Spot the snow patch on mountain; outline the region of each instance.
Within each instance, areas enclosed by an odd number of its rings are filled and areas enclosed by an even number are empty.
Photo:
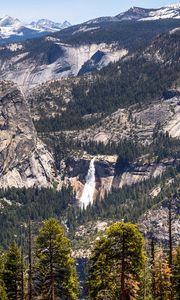
[[[167,7],[175,9],[180,9],[180,3],[176,3],[167,5],[165,6]]]
[[[6,49],[8,49],[13,52],[15,52],[19,50],[22,50],[23,48],[22,44],[13,43],[8,45],[7,44]],[[1,50],[3,47],[0,48]]]
[[[66,28],[72,25],[67,21],[66,21],[62,23],[53,22],[53,21],[46,19],[41,19],[35,22],[34,20],[30,25],[33,27],[31,28],[35,28],[39,30],[42,30],[50,32],[55,32]]]
[[[81,27],[77,30],[73,32],[73,36],[74,35],[78,33],[83,32],[94,31],[100,29],[100,27],[91,27],[83,26]]]
[[[23,22],[16,18],[13,18],[7,15],[5,17],[1,18],[0,19],[0,40],[5,42],[8,41],[9,43],[9,39],[13,39],[11,40],[14,41],[18,39],[18,37],[22,39],[27,39],[26,38],[39,36],[46,33],[56,32],[68,27],[72,25],[67,21],[63,23],[59,23],[51,21],[52,20],[44,19],[39,20],[36,22],[32,22],[29,24]]]
[[[178,32],[179,30],[180,32],[180,27],[178,27],[176,28],[171,30],[170,33],[170,34],[174,34]]]
[[[140,19],[140,21],[158,20],[161,19],[168,19],[172,18],[179,19],[180,17],[180,6],[175,6],[171,5],[173,6],[167,6],[162,8],[158,10],[152,11],[149,12],[149,16],[145,18]]]
[[[163,19],[179,19],[180,17],[180,5],[178,2],[177,4],[173,4],[169,5],[156,9],[149,9],[138,7],[132,7],[128,10],[117,15],[115,17],[111,16],[103,17],[94,19],[84,23],[85,24],[96,24],[106,22],[113,22],[134,21],[151,21]]]

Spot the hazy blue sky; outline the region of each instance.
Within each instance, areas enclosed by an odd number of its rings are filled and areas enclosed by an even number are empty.
[[[172,1],[166,0],[142,0],[138,1],[132,0],[127,0],[123,1],[119,0],[27,0],[1,0],[0,9],[0,18],[7,14],[20,19],[27,21],[36,20],[40,18],[48,18],[56,21],[60,21],[67,20],[74,24],[82,22],[96,17],[110,15],[115,15],[133,6],[137,6],[149,8],[150,7],[160,7],[172,3]]]

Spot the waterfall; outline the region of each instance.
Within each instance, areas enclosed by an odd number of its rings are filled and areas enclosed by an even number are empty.
[[[95,158],[93,158],[90,162],[88,173],[86,177],[86,181],[82,195],[80,199],[80,207],[86,209],[89,204],[93,204],[93,199],[95,188],[95,183],[96,185],[95,178],[95,163],[94,165]]]

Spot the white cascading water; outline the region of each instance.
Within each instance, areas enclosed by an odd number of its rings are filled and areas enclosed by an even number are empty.
[[[81,209],[86,209],[89,204],[93,204],[93,199],[95,188],[96,183],[95,180],[95,163],[94,165],[95,158],[93,158],[90,162],[88,173],[86,177],[86,181],[82,195],[80,199],[80,205]]]

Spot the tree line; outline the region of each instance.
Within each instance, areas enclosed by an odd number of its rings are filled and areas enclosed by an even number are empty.
[[[91,300],[131,300],[135,299],[140,300],[166,300],[179,299],[180,295],[180,247],[172,248],[171,245],[172,240],[171,215],[169,215],[169,249],[164,249],[158,245],[153,237],[149,240],[145,240],[137,225],[131,223],[119,222],[113,224],[94,242],[90,256],[88,259],[88,276],[86,282],[86,299]],[[28,239],[28,251],[25,250],[23,242],[18,246],[14,241],[9,247],[5,253],[1,252],[0,259],[0,300],[34,300],[39,299],[46,300],[55,300],[59,299],[68,300],[72,300],[79,299],[79,288],[78,277],[75,266],[75,261],[72,255],[72,251],[71,244],[65,234],[64,227],[55,219],[50,218],[43,223],[35,236],[32,237],[31,222],[30,220],[27,225]]]

